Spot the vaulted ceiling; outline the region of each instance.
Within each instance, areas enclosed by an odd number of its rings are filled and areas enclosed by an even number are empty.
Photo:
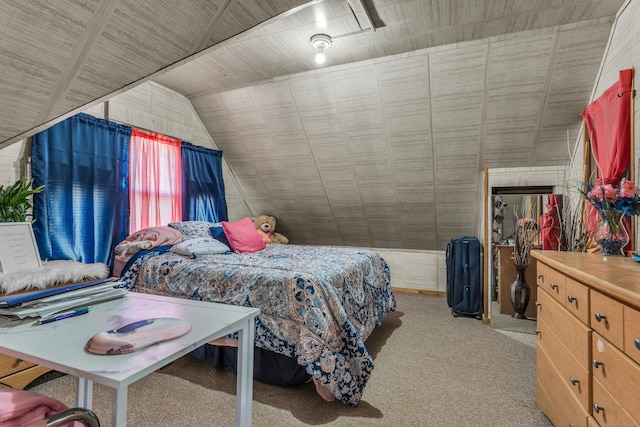
[[[187,96],[223,154],[247,205],[254,214],[269,213],[279,218],[278,228],[294,242],[340,244],[441,250],[452,235],[475,233],[481,213],[481,172],[484,167],[563,165],[568,159],[568,143],[574,143],[580,126],[579,114],[589,99],[616,13],[625,0],[313,0],[192,0],[179,2],[146,0],[35,0],[0,2],[0,148],[18,141],[57,121],[149,79]],[[322,68],[315,64],[309,38],[319,32],[334,38]]]

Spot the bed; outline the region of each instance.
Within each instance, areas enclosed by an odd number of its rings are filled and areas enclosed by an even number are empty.
[[[346,247],[269,244],[264,249],[248,253],[225,253],[200,255],[192,257],[170,251],[170,245],[142,249],[127,261],[121,273],[121,280],[131,291],[261,308],[261,312],[256,321],[255,345],[257,349],[291,358],[311,376],[319,389],[350,406],[357,406],[375,364],[364,343],[368,336],[397,305],[390,284],[390,271],[385,261],[375,251]]]

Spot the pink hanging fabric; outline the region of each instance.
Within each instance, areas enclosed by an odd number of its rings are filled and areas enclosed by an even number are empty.
[[[131,138],[129,154],[129,164],[130,232],[133,233],[145,228],[166,225],[170,222],[182,221],[182,197],[181,140],[168,137],[164,135],[140,130],[133,128]]]
[[[599,98],[588,105],[581,115],[586,124],[592,152],[598,168],[598,175],[602,183],[616,186],[627,171],[630,160],[630,119],[631,93],[633,74],[633,69],[626,69],[619,72],[619,80],[605,91]],[[597,220],[597,212],[587,204],[587,229],[593,229]],[[629,220],[625,218],[625,226],[629,232]]]
[[[542,243],[542,248],[545,250],[560,250],[560,221],[557,196],[553,194],[549,196],[549,203],[546,205],[547,211],[540,216],[540,232]]]
[[[625,174],[629,164],[630,156],[630,111],[632,75],[633,69],[620,70],[618,82],[610,87],[596,100],[590,104],[581,114],[586,124],[593,154],[597,164],[599,175],[603,180],[605,184],[617,185],[619,181]]]

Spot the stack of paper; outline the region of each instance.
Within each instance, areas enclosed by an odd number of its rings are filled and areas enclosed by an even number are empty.
[[[114,278],[105,279],[62,287],[45,289],[31,292],[0,297],[0,315],[9,320],[16,320],[31,317],[46,318],[54,314],[77,307],[90,305],[124,296],[128,291],[123,288],[114,288],[121,283]]]

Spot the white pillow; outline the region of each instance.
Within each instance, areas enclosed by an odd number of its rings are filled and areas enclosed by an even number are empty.
[[[170,252],[195,258],[197,256],[213,254],[222,254],[231,252],[228,246],[218,240],[211,238],[196,238],[192,239],[186,240],[171,247]]]

